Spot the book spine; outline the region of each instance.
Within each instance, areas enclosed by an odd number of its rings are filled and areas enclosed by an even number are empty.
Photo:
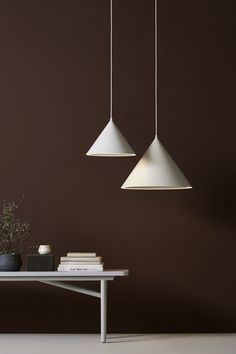
[[[88,258],[84,257],[61,257],[60,260],[63,261],[71,261],[69,262],[74,261],[86,262],[95,261],[101,261],[101,257],[86,257]]]
[[[61,263],[59,264],[64,265],[100,265],[101,263],[100,261],[88,262],[89,261],[84,262],[86,261],[83,262],[77,261],[61,261]]]
[[[67,252],[67,257],[96,257],[96,253],[91,252],[89,253],[83,252],[85,253],[79,252],[69,252],[68,254]]]
[[[77,271],[81,270],[96,271],[101,271],[103,270],[103,266],[102,265],[100,266],[89,267],[80,265],[70,266],[59,265],[58,267],[58,271],[74,271],[78,270]]]
[[[79,267],[83,268],[81,267],[92,268],[99,268],[103,267],[103,263],[102,263],[98,265],[84,264],[68,264],[70,265],[64,264],[59,264],[59,267],[64,267],[62,268],[71,267],[78,267],[79,269]]]

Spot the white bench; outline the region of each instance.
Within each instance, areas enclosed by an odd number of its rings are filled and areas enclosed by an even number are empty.
[[[106,342],[107,327],[107,281],[114,280],[115,277],[126,276],[128,275],[128,270],[122,270],[117,270],[91,271],[66,271],[61,272],[57,271],[43,272],[28,272],[24,271],[12,272],[0,272],[0,281],[35,281],[69,290],[80,293],[95,297],[100,298],[101,332],[101,342],[104,343]],[[100,281],[100,292],[79,287],[73,284],[73,285],[65,283],[67,281]]]

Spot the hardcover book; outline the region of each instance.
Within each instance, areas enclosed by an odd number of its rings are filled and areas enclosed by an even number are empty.
[[[58,267],[58,271],[65,271],[84,270],[97,271],[101,271],[103,270],[103,266],[102,264],[100,265],[96,265],[98,266],[92,265],[59,265]]]
[[[88,265],[86,264],[93,265],[99,265],[102,263],[99,261],[90,261],[92,262],[84,261],[61,261],[61,263],[59,264],[64,265]]]
[[[69,252],[68,254],[67,252],[67,257],[96,257],[96,253],[92,252]]]
[[[94,258],[90,257],[61,257],[61,259],[59,260],[67,262],[68,261],[78,261],[83,262],[81,261],[85,262],[96,261],[101,261],[101,257],[92,257]]]

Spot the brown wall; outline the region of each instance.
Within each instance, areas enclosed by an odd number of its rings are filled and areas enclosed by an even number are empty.
[[[109,0],[1,0],[0,5],[0,196],[18,200],[24,192],[26,197],[21,213],[23,217],[31,217],[33,224],[33,243],[51,244],[57,260],[68,251],[85,250],[96,251],[104,257],[106,268],[124,267],[130,269],[130,278],[115,281],[109,288],[109,332],[175,332],[236,331],[236,303],[235,270],[236,264],[235,209],[235,127],[235,60],[236,9],[233,1],[216,1],[160,0],[159,81],[159,128],[161,140],[194,186],[192,191],[149,192],[123,191],[120,187],[153,138],[154,121],[153,30],[154,0],[114,0],[114,118],[138,154],[136,158],[108,159],[84,157],[86,152],[108,120],[109,96]],[[97,300],[39,284],[11,284],[1,284],[1,311],[0,332],[90,332],[99,330],[99,306]]]

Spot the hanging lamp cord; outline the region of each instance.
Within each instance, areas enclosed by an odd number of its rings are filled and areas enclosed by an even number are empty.
[[[113,56],[112,58],[113,50],[113,4],[113,0],[110,0],[110,119],[112,119],[113,111]]]
[[[158,128],[157,124],[158,116],[158,21],[158,15],[159,11],[158,4],[158,0],[155,0],[155,136],[157,136],[157,132]]]

